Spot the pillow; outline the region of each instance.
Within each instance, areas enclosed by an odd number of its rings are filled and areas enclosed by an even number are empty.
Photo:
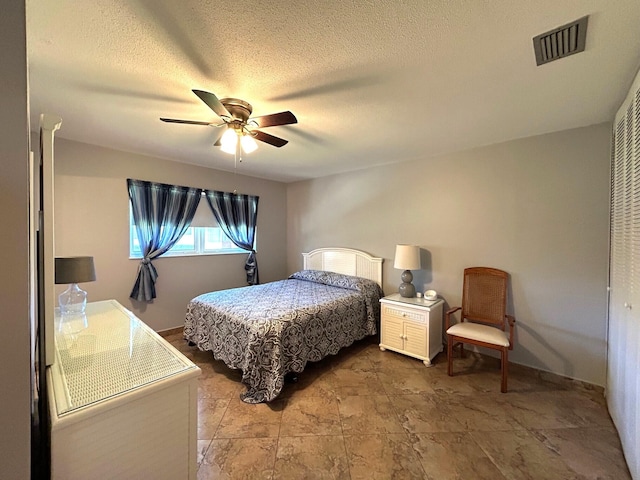
[[[367,330],[370,335],[375,334],[380,321],[380,305],[379,301],[384,295],[381,287],[375,281],[359,277],[325,271],[311,270],[302,270],[291,275],[288,279],[294,279],[306,281],[358,291],[363,295],[366,309],[367,321]]]
[[[311,270],[302,270],[291,275],[289,278],[307,281],[359,291],[364,292],[373,290],[374,292],[381,291],[380,287],[375,281],[359,277],[327,271]]]

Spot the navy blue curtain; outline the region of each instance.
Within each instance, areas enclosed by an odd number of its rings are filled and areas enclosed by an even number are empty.
[[[220,227],[227,236],[236,246],[250,252],[245,263],[245,267],[248,285],[259,285],[259,278],[256,254],[254,248],[259,196],[255,196],[225,192],[205,190],[207,201]]]
[[[192,188],[138,180],[127,179],[128,190],[137,234],[143,256],[138,269],[136,281],[130,295],[131,298],[141,301],[150,301],[156,297],[155,286],[158,274],[151,260],[167,252],[185,233],[192,220],[201,197],[202,189]]]

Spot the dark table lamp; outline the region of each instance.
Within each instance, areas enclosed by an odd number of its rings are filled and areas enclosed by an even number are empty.
[[[59,257],[55,258],[55,284],[69,284],[69,287],[62,293],[58,296],[60,311],[61,315],[70,314],[84,314],[87,301],[87,293],[78,286],[78,283],[90,282],[96,280],[93,257],[87,256],[80,257]]]

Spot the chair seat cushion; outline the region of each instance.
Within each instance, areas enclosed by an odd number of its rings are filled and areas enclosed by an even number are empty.
[[[452,326],[447,330],[447,334],[495,345],[507,347],[509,346],[509,340],[505,332],[497,328],[479,324],[467,322],[461,322]]]

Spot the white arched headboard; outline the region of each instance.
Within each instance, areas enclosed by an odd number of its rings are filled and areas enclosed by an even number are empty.
[[[320,248],[307,253],[303,253],[303,269],[328,271],[370,279],[382,286],[382,258],[373,257],[366,253],[358,250],[346,248]]]

